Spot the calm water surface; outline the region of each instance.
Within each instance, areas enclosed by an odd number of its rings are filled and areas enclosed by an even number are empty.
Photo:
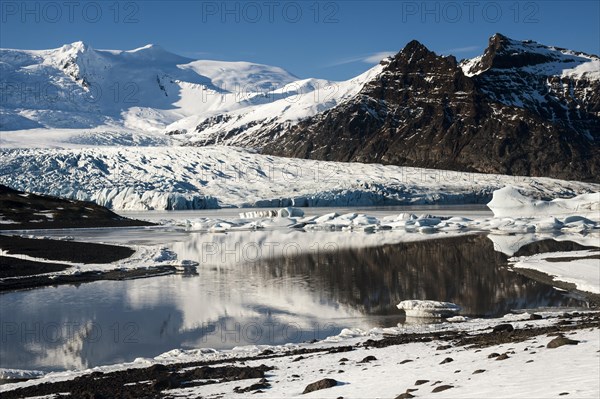
[[[0,295],[2,337],[0,367],[49,370],[78,369],[154,356],[173,349],[211,348],[222,349],[251,344],[279,344],[320,339],[339,332],[346,327],[368,328],[418,322],[404,317],[395,305],[403,299],[433,299],[458,303],[464,308],[462,314],[472,316],[498,316],[515,309],[555,306],[584,306],[581,300],[508,270],[505,255],[494,251],[493,242],[483,234],[405,243],[385,243],[396,239],[384,232],[368,235],[361,233],[281,233],[265,232],[214,234],[136,230],[113,233],[105,230],[105,241],[126,241],[132,236],[141,241],[161,241],[160,237],[169,236],[165,243],[183,259],[197,260],[201,265],[195,270],[182,274],[127,281],[105,281],[72,286],[52,287]],[[101,241],[101,234],[97,232],[86,238]]]

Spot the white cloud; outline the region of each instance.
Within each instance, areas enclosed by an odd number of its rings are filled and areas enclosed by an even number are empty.
[[[442,54],[453,54],[470,52],[475,51],[480,49],[480,46],[464,46],[466,47],[462,47],[449,49],[442,51]]]
[[[393,56],[397,53],[393,51],[382,51],[384,52],[380,52],[372,54],[362,59],[363,62],[368,63],[377,63],[381,61],[383,59],[389,56]]]
[[[383,52],[378,52],[359,56],[340,59],[333,62],[327,65],[328,67],[332,66],[336,66],[359,62],[370,64],[378,63],[384,58],[388,56],[395,55],[397,51],[381,51]]]

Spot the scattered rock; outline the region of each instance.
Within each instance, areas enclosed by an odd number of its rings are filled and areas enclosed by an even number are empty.
[[[304,356],[300,356],[292,360],[292,362],[296,362],[304,359],[306,358]]]
[[[477,374],[482,373],[486,371],[485,369],[478,369],[474,371],[473,374]]]
[[[497,359],[494,360],[504,360],[509,358],[509,356],[505,353],[495,358]]]
[[[499,356],[500,356],[500,354],[493,352],[495,353],[491,353],[489,356],[488,354],[488,358],[495,358]]]
[[[430,381],[428,380],[417,380],[414,385],[417,386],[424,384]]]
[[[440,364],[444,364],[449,363],[455,361],[452,358],[448,357],[449,358],[445,358]]]
[[[562,392],[558,394],[560,395],[559,396],[569,395],[569,392]]]
[[[451,385],[440,385],[432,390],[432,393],[436,393],[440,392],[453,388],[453,386]]]
[[[342,346],[338,347],[332,348],[326,353],[340,353],[352,351],[355,349],[351,346]]]
[[[558,336],[552,340],[547,344],[547,348],[557,348],[564,345],[576,345],[580,342],[579,341],[570,339],[563,336]]]
[[[336,386],[338,383],[336,380],[332,379],[326,378],[310,384],[306,386],[305,391],[304,389],[303,394],[306,394],[315,391],[319,390],[326,389]]]
[[[455,370],[454,373],[459,373],[462,371],[460,370]]]
[[[409,362],[413,362],[413,360],[409,359],[407,359],[402,361],[398,364],[405,364]]]
[[[243,393],[257,391],[253,393],[258,393],[263,392],[260,390],[268,388],[271,386],[265,378],[262,378],[259,382],[251,385],[245,388],[236,387],[234,388],[234,392],[239,393]]]
[[[359,363],[367,363],[372,361],[376,361],[378,359],[374,356],[370,355],[360,361]]]
[[[530,315],[530,320],[540,320],[544,318],[541,315],[533,313],[533,314]]]
[[[530,363],[535,361],[533,360],[530,360],[526,361],[526,363]]]
[[[415,396],[408,392],[406,392],[397,396],[395,399],[407,399],[414,398]]]
[[[345,358],[342,358],[338,361],[341,362],[345,362],[349,361],[349,359],[344,357]]]
[[[493,332],[496,333],[502,333],[506,332],[509,333],[514,331],[514,328],[512,324],[508,323],[504,323],[498,325],[493,328]]]
[[[441,345],[437,347],[436,350],[444,350],[452,348],[452,345]]]
[[[261,353],[261,355],[265,356],[267,355],[271,355],[275,353],[271,350],[269,349],[267,349],[265,350]]]

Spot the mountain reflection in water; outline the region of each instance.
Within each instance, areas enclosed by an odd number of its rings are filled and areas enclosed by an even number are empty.
[[[0,350],[0,367],[50,370],[78,369],[154,356],[176,348],[190,349],[203,348],[229,349],[237,346],[257,344],[279,345],[288,342],[302,342],[337,334],[344,328],[392,327],[406,320],[395,304],[406,299],[430,299],[454,302],[462,306],[464,315],[499,316],[513,309],[553,306],[580,306],[585,304],[567,294],[507,269],[506,255],[494,250],[494,243],[483,235],[473,235],[406,243],[392,243],[364,248],[351,247],[330,252],[322,251],[287,256],[261,257],[256,262],[204,262],[202,248],[214,240],[226,240],[221,247],[232,248],[235,242],[262,242],[273,239],[268,231],[256,234],[191,234],[175,248],[181,259],[197,260],[200,264],[194,274],[172,275],[137,280],[107,281],[6,293],[1,295],[3,332]],[[279,240],[280,248],[292,243],[303,249],[310,248],[316,239],[321,244],[334,241],[335,234],[316,235],[299,232]],[[346,239],[363,240],[386,238],[376,234],[368,236],[342,233],[337,242]],[[551,241],[536,245],[536,250],[551,250],[555,245],[567,250],[572,245]]]
[[[348,305],[366,314],[375,315],[399,314],[396,304],[405,299],[427,299],[453,302],[462,306],[464,315],[493,316],[503,315],[513,309],[552,306],[583,306],[584,302],[570,297],[548,285],[540,283],[511,271],[507,267],[507,256],[494,251],[493,243],[482,234],[389,245],[370,248],[340,249],[330,253],[307,253],[295,257],[265,260],[254,265],[270,278],[302,276],[308,281],[313,291],[324,293],[331,300]]]

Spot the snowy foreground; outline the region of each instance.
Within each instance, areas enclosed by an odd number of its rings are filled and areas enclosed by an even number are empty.
[[[493,191],[511,184],[524,194],[538,198],[571,197],[578,194],[600,191],[600,184],[565,181],[547,178],[534,178],[355,163],[324,162],[266,156],[235,148],[214,146],[201,148],[181,147],[106,147],[75,149],[0,149],[0,183],[19,190],[88,201],[117,210],[145,210],[212,209],[224,207],[274,207],[297,206],[301,207],[390,205],[411,204],[467,204],[488,202]]]
[[[95,372],[108,373],[119,370],[147,368],[155,364],[164,364],[181,372],[194,367],[177,368],[179,364],[189,362],[210,362],[210,367],[234,365],[256,367],[262,365],[274,368],[265,373],[265,381],[254,378],[232,381],[214,381],[208,385],[161,390],[161,395],[171,397],[244,397],[250,394],[254,397],[371,398],[393,398],[408,391],[416,397],[465,398],[491,397],[550,398],[566,395],[578,398],[597,398],[600,391],[600,338],[597,314],[583,312],[564,316],[558,313],[545,312],[533,316],[528,313],[507,315],[499,319],[488,320],[476,319],[460,322],[448,322],[427,326],[404,326],[366,331],[345,329],[338,335],[313,344],[290,344],[282,346],[247,346],[219,352],[208,349],[184,351],[176,350],[165,353],[153,359],[141,358],[132,362],[83,371],[50,373],[38,379],[0,386],[0,392],[7,394],[12,390],[38,384],[72,380],[77,377]],[[335,379],[332,387],[304,394],[307,385],[325,378]],[[558,330],[564,337],[578,342],[556,347],[547,344],[557,339]],[[4,377],[27,377],[28,373],[17,370],[4,370]],[[240,395],[234,389],[247,388],[254,384],[262,384]],[[515,332],[491,330],[506,328],[507,323]],[[377,345],[377,341],[386,339],[389,345]],[[153,382],[139,381],[140,386]],[[395,336],[400,339],[391,343]]]

